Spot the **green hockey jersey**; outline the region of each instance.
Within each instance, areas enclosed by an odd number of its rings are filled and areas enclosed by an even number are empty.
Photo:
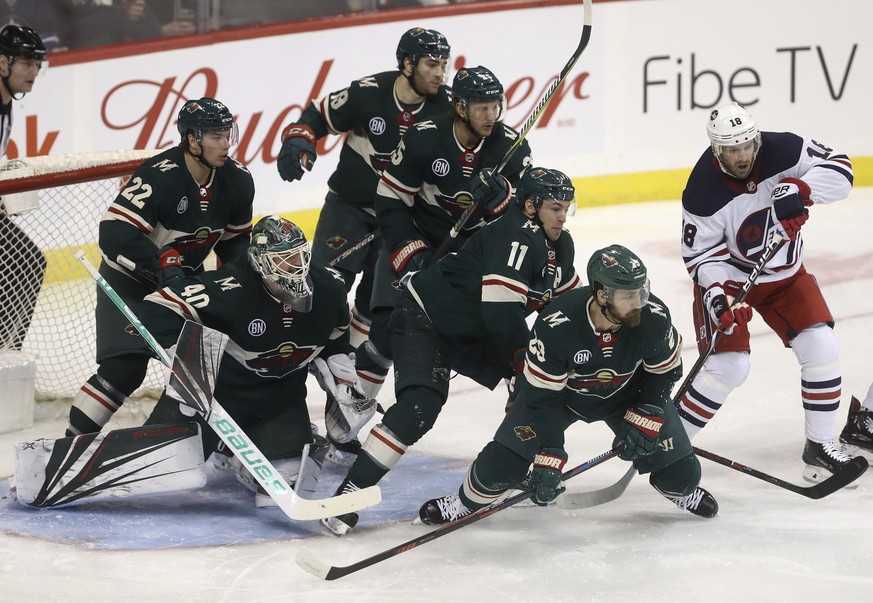
[[[396,249],[405,241],[421,239],[434,248],[440,245],[463,212],[471,203],[472,177],[484,168],[496,168],[506,152],[519,136],[518,132],[501,122],[496,123],[490,136],[481,140],[475,149],[465,149],[455,137],[452,116],[446,115],[416,125],[408,130],[391,156],[391,161],[384,171],[376,192],[376,214],[383,238],[390,249]],[[519,146],[502,173],[514,188],[531,160],[530,147],[525,139]],[[471,233],[486,223],[482,217],[470,219],[450,250],[457,250]]]
[[[348,342],[349,311],[344,281],[334,269],[312,262],[310,274],[313,282],[313,308],[307,313],[296,312],[267,293],[260,276],[241,260],[177,283],[148,295],[141,320],[161,345],[167,348],[175,343],[186,318],[227,334],[230,340],[220,366],[216,389],[216,398],[241,403],[247,400],[257,403],[262,399],[287,400],[286,386],[295,380],[288,377],[305,370],[309,362],[317,355],[327,356],[353,351]]]
[[[102,217],[99,228],[99,242],[104,261],[109,267],[133,277],[116,259],[121,254],[138,266],[149,268],[159,248],[170,245],[182,255],[182,266],[189,275],[200,274],[205,259],[213,249],[223,263],[245,255],[251,230],[254,184],[252,176],[242,164],[230,158],[220,169],[212,170],[209,181],[202,188],[194,179],[185,164],[184,150],[178,146],[169,149],[144,162],[135,172]]]
[[[598,332],[588,314],[589,303],[593,303],[593,290],[587,286],[567,293],[548,306],[537,319],[531,331],[519,393],[529,407],[537,410],[544,419],[550,413],[555,415],[554,420],[542,420],[539,425],[549,425],[558,431],[552,434],[541,434],[543,445],[563,441],[562,406],[582,420],[589,421],[603,419],[637,399],[643,403],[669,404],[672,387],[682,374],[681,352],[682,342],[681,336],[672,324],[669,311],[660,299],[651,294],[647,305],[642,309],[640,326],[634,327],[622,326],[614,331]]]
[[[524,318],[533,311],[539,310],[554,297],[566,292],[581,284],[574,268],[574,244],[569,232],[564,232],[555,243],[547,239],[541,227],[527,217],[515,203],[511,203],[503,216],[476,232],[458,253],[448,255],[431,267],[415,275],[408,285],[409,291],[427,314],[438,334],[451,344],[462,348],[479,346],[489,339],[509,362],[515,351],[526,346],[528,338],[528,328]]]
[[[449,88],[443,84],[436,95],[426,97],[419,105],[411,106],[401,103],[395,93],[395,81],[400,74],[395,70],[367,76],[353,82],[346,88],[329,94],[311,103],[298,122],[308,125],[318,138],[331,134],[349,133],[342,147],[337,168],[328,180],[328,186],[347,202],[372,209],[379,177],[406,130],[415,124],[450,112]]]

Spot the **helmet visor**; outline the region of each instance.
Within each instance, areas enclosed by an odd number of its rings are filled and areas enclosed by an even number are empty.
[[[650,281],[647,279],[641,287],[633,289],[620,289],[608,286],[604,286],[604,291],[607,303],[614,306],[622,313],[643,308],[647,304],[650,294]]]

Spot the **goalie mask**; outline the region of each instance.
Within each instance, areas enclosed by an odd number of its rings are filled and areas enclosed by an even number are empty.
[[[761,135],[755,120],[745,108],[738,103],[734,103],[716,108],[710,114],[707,126],[707,132],[710,139],[712,151],[719,163],[722,171],[731,176],[738,177],[730,171],[722,159],[726,149],[752,143],[752,151],[751,162],[753,164],[761,147]]]
[[[310,272],[311,256],[308,243],[302,230],[292,222],[278,216],[268,216],[261,219],[252,230],[252,242],[247,253],[251,268],[261,276],[267,290],[272,296],[289,305],[297,312],[307,312],[311,310],[313,287]]]
[[[522,210],[524,210],[526,201],[531,199],[534,209],[538,212],[542,206],[544,201],[550,199],[565,202],[571,202],[568,212],[569,216],[575,214],[575,189],[569,177],[561,171],[539,167],[532,167],[523,174],[516,190],[516,200]]]
[[[589,284],[596,294],[598,290],[604,290],[606,305],[600,306],[602,312],[609,321],[620,325],[623,321],[615,319],[641,309],[647,304],[650,293],[650,284],[647,274],[647,270],[641,259],[635,254],[621,245],[613,244],[594,253],[589,260],[587,267],[587,276]]]

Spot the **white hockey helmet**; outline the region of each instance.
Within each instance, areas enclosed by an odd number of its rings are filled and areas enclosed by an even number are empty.
[[[707,132],[710,140],[713,153],[721,164],[721,154],[724,147],[734,146],[752,141],[756,142],[755,157],[761,147],[761,135],[755,120],[745,107],[734,101],[732,104],[720,106],[711,111],[707,125]]]

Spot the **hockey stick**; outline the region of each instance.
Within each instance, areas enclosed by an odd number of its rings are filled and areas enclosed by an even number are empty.
[[[744,301],[752,287],[756,282],[766,265],[777,252],[786,239],[785,235],[778,231],[774,231],[770,241],[751,271],[731,306],[736,307]],[[719,328],[711,338],[708,348],[700,355],[683,382],[673,397],[674,404],[678,405],[679,401],[685,395],[706,361],[713,352],[719,339],[723,333]]]
[[[351,493],[319,500],[299,498],[287,482],[221,405],[211,395],[219,358],[227,341],[227,336],[211,329],[210,333],[219,335],[208,340],[203,337],[204,326],[188,321],[181,332],[187,337],[179,336],[184,350],[177,350],[177,358],[173,360],[87,258],[81,249],[74,255],[94,280],[137,330],[165,366],[172,370],[171,383],[175,392],[183,396],[185,404],[202,414],[209,425],[289,518],[296,520],[321,519],[355,511],[378,504],[382,499],[378,485]],[[204,354],[198,342],[196,352],[192,349],[197,341],[209,343],[217,353]]]
[[[563,509],[575,509],[586,508],[610,502],[621,496],[637,472],[632,465],[619,481],[602,489],[589,492],[575,493],[563,493],[558,500],[558,506]],[[756,282],[765,266],[780,248],[786,238],[780,232],[774,231],[770,241],[753,268],[734,301],[732,307],[736,306],[744,301],[752,287]],[[708,358],[714,350],[715,345],[724,331],[718,330],[711,339],[708,347],[698,358],[672,399],[673,404],[678,406],[679,401],[685,394]],[[767,475],[767,481],[776,484],[777,479]],[[707,458],[703,453],[698,455]],[[746,466],[737,463],[741,468]]]
[[[558,507],[564,510],[571,510],[595,507],[615,500],[623,494],[637,473],[636,469],[632,464],[623,476],[615,483],[607,487],[596,490],[584,492],[565,492],[558,496],[556,503]]]
[[[334,266],[357,251],[367,246],[382,233],[378,227],[377,229],[371,232],[366,235],[353,245],[339,253],[329,260],[328,265]]]
[[[854,457],[847,465],[833,473],[830,477],[812,486],[799,486],[764,473],[742,464],[701,449],[694,447],[694,452],[699,456],[769,483],[811,499],[820,499],[829,495],[846,486],[861,476],[868,469],[868,461],[862,456]]]
[[[525,139],[527,135],[552,99],[556,91],[563,83],[587,46],[590,40],[592,23],[592,0],[584,0],[584,12],[582,33],[577,47],[568,61],[546,92],[520,130],[519,135],[505,153],[500,163],[495,169],[496,174],[501,172]],[[434,260],[440,259],[446,252],[450,244],[458,235],[475,210],[478,204],[472,202],[464,211],[434,254]]]
[[[498,503],[490,505],[473,512],[453,522],[443,525],[428,533],[415,538],[370,557],[347,566],[331,566],[319,559],[306,547],[299,548],[294,560],[300,567],[318,578],[325,580],[334,580],[363,569],[437,539],[447,534],[478,521],[525,500],[530,499],[533,489],[526,489]],[[622,443],[612,449],[563,473],[562,477],[565,481],[612,458],[621,452],[625,444]]]

